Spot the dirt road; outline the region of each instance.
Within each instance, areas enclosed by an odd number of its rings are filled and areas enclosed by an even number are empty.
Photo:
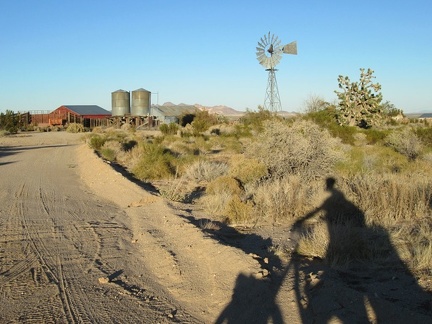
[[[18,137],[9,139],[14,146],[1,149],[0,171],[1,175],[0,210],[1,241],[0,258],[0,293],[2,300],[0,307],[0,322],[87,322],[98,323],[121,322],[163,322],[176,307],[159,289],[146,284],[152,280],[143,280],[140,286],[126,280],[125,272],[133,249],[131,245],[132,232],[124,223],[127,214],[113,203],[96,196],[80,181],[75,151],[79,136],[64,133],[60,136],[44,133],[25,137]],[[145,274],[145,267],[140,270]]]
[[[139,323],[177,322],[188,323],[212,322],[229,302],[236,277],[242,271],[259,272],[259,263],[251,257],[206,238],[199,229],[172,211],[163,200],[129,181],[100,160],[80,141],[81,135],[63,133],[41,133],[0,139],[0,166],[1,182],[0,229],[0,322]],[[188,211],[180,211],[184,217]]]

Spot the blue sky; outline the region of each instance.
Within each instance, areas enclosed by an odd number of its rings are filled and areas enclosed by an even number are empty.
[[[432,4],[430,0],[393,1],[381,0],[348,1],[330,0],[279,1],[231,0],[208,1],[190,0],[125,0],[121,1],[103,0],[0,0],[0,110],[52,110],[64,104],[95,104],[111,111],[111,92],[121,89],[131,91],[144,88],[152,92],[152,104],[167,102],[193,104],[197,103],[207,106],[224,105],[240,110],[255,109],[264,102],[268,74],[256,59],[255,48],[260,37],[269,32],[275,33],[284,44],[296,40],[298,45],[298,55],[284,55],[277,71],[277,78],[283,110],[302,111],[305,101],[312,96],[319,96],[330,102],[336,100],[337,75],[349,76],[352,81],[358,81],[361,68],[373,68],[377,81],[381,84],[384,101],[389,101],[406,112],[432,111]]]

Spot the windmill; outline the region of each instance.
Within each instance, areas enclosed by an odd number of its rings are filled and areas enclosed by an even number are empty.
[[[269,33],[261,37],[256,48],[257,52],[256,53],[258,61],[269,73],[265,99],[264,104],[264,108],[274,112],[281,111],[281,105],[275,72],[278,70],[275,68],[282,58],[282,54],[292,54],[297,55],[297,45],[296,41],[290,43],[284,46],[281,46],[281,42],[276,35]]]

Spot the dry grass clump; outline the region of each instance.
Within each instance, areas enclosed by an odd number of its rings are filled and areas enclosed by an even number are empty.
[[[270,220],[274,223],[289,223],[293,220],[304,215],[310,210],[316,207],[316,203],[320,201],[323,194],[323,186],[321,181],[305,182],[300,176],[291,176],[281,179],[271,180],[258,184],[253,190],[254,194],[253,199],[256,205],[254,210],[260,218],[264,220]]]
[[[250,203],[248,204],[241,199],[244,197],[244,189],[239,181],[229,176],[221,176],[209,183],[206,189],[206,195],[200,200],[206,211],[210,214],[226,221],[229,223],[236,222],[240,220],[244,222],[248,219],[252,211]]]
[[[350,200],[360,208],[367,216],[368,222],[390,227],[398,221],[415,221],[424,217],[430,213],[430,203],[432,200],[432,185],[429,179],[420,174],[387,174],[365,173],[344,180],[340,182],[340,187]]]
[[[67,128],[66,131],[71,133],[75,133],[84,132],[84,126],[82,124],[74,123],[70,123]]]
[[[246,156],[252,157],[265,164],[268,169],[271,176],[277,178],[282,178],[287,175],[299,175],[306,181],[324,177],[331,173],[336,163],[342,159],[342,154],[337,150],[340,145],[340,141],[332,137],[327,131],[322,129],[313,122],[305,120],[298,120],[293,123],[289,124],[283,121],[275,120],[264,122],[264,129],[246,149]]]
[[[401,258],[406,261],[409,268],[418,273],[428,275],[432,275],[432,222],[429,216],[416,222],[405,222],[399,226],[390,228],[391,236]]]
[[[317,224],[302,235],[296,250],[298,254],[322,258],[330,265],[337,268],[344,268],[348,266],[354,261],[362,261],[372,258],[371,252],[368,247],[364,229],[345,225],[334,225],[329,228],[326,223],[322,222]]]
[[[208,182],[213,180],[226,174],[228,170],[228,165],[225,163],[216,161],[198,160],[185,170],[184,175],[185,179],[193,180],[197,182]]]

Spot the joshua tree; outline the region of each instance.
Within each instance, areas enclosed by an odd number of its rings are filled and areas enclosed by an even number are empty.
[[[339,100],[339,112],[338,117],[339,123],[352,126],[358,126],[363,128],[367,128],[380,123],[382,119],[381,108],[382,95],[380,91],[382,86],[378,83],[372,83],[374,70],[368,69],[366,72],[364,68],[360,68],[360,82],[351,82],[349,78],[340,75],[338,78],[339,88],[343,90],[341,92],[335,91]]]

